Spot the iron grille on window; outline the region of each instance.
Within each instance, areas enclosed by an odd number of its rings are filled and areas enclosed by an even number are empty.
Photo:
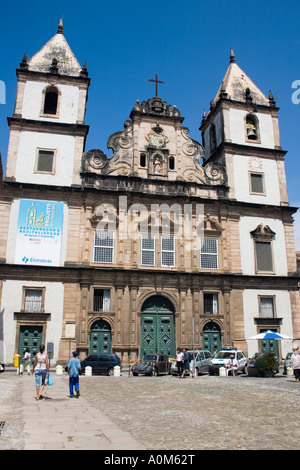
[[[53,171],[54,151],[46,150],[39,150],[38,155],[37,167],[37,171],[46,172],[51,172]]]
[[[26,289],[25,292],[25,298],[24,311],[28,313],[38,313],[42,312],[42,290],[34,289]]]
[[[114,238],[114,232],[101,230],[95,230],[94,257],[94,262],[107,263],[113,263]]]
[[[98,311],[109,311],[110,309],[110,290],[100,289],[94,289],[93,309],[95,312]]]
[[[208,269],[218,269],[218,244],[216,239],[206,238],[202,239],[201,238],[200,253],[200,264],[201,268]]]
[[[162,236],[161,243],[161,262],[162,266],[169,267],[173,267],[175,264],[175,252],[174,237],[172,236]]]
[[[264,187],[263,176],[262,174],[258,174],[252,173],[251,176],[251,191],[254,193],[264,193]]]
[[[141,264],[143,265],[154,266],[155,264],[155,236],[151,235],[142,235],[141,244]]]
[[[218,294],[214,294],[206,293],[208,294],[204,294],[204,313],[207,314],[217,314],[218,312]]]
[[[269,242],[255,242],[256,254],[256,261],[257,271],[260,271],[273,272],[273,267],[272,252],[271,243]]]

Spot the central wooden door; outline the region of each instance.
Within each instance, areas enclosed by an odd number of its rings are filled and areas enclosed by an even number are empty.
[[[171,303],[166,298],[159,296],[153,296],[145,302],[142,308],[141,331],[141,357],[150,353],[160,353],[168,355],[170,357],[174,357],[175,351],[174,311],[174,309]]]

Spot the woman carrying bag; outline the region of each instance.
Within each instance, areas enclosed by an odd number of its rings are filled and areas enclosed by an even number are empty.
[[[45,346],[41,344],[39,353],[36,354],[34,363],[33,367],[33,371],[35,374],[36,396],[37,401],[43,398],[43,395],[42,395],[44,388],[47,375],[49,372],[49,367],[48,356],[45,350]]]

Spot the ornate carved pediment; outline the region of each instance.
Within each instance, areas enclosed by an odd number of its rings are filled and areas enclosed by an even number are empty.
[[[272,231],[268,225],[263,226],[263,225],[261,222],[254,230],[250,232],[252,237],[255,239],[262,240],[272,240],[276,234],[276,233]]]
[[[141,103],[138,101],[138,99],[131,113],[130,118],[134,113],[143,114],[154,115],[168,117],[180,117],[180,111],[176,107],[172,105],[168,105],[167,102],[163,101],[159,97],[155,97]]]
[[[211,236],[215,235],[216,236],[220,236],[223,230],[216,218],[212,217],[208,214],[205,216],[204,223],[204,227],[205,235],[207,236]]]

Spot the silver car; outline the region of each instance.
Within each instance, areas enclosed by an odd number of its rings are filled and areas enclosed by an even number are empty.
[[[212,354],[207,350],[188,350],[187,352],[189,353],[190,359],[190,370],[195,370],[195,375],[197,376],[198,375],[209,371],[209,364],[212,358]],[[170,369],[170,373],[173,375],[177,375],[178,371],[176,362],[173,362]],[[194,356],[195,358],[195,364],[194,361]],[[186,372],[189,373],[189,371]]]

